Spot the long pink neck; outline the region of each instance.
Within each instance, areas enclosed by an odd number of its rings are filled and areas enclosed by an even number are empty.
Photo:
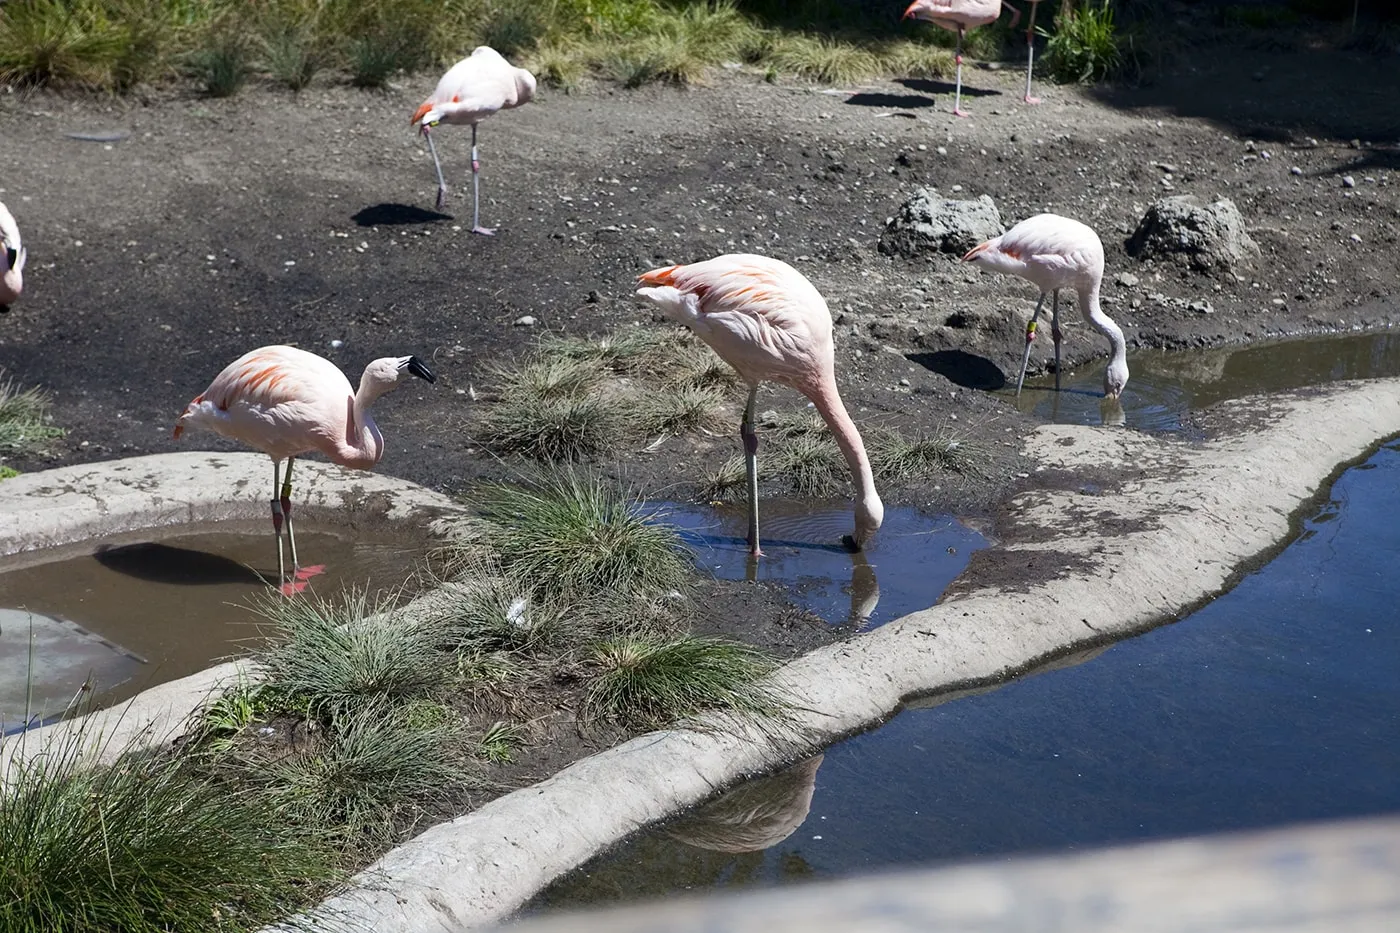
[[[871,466],[861,437],[840,397],[834,382],[834,376],[827,375],[808,391],[804,393],[813,403],[823,418],[849,466],[855,487],[857,503],[879,503]]]

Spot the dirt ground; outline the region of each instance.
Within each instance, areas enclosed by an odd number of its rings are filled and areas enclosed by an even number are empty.
[[[0,196],[18,217],[30,254],[25,296],[0,323],[0,366],[19,383],[46,386],[68,436],[45,457],[9,459],[20,470],[177,449],[169,434],[176,414],[228,361],[259,344],[292,343],[330,357],[352,375],[375,356],[415,353],[431,360],[440,381],[395,392],[375,408],[389,445],[380,469],[449,492],[511,468],[475,446],[469,432],[473,388],[489,387],[488,365],[525,350],[541,332],[596,333],[652,319],[631,294],[639,271],[731,251],[761,251],[793,262],[825,293],[837,322],[838,380],[858,422],[951,432],[981,445],[989,460],[984,478],[885,492],[886,502],[986,516],[1019,470],[1020,437],[1035,424],[985,387],[1013,377],[1034,289],[939,257],[911,260],[884,257],[875,248],[885,221],[918,185],[936,185],[946,196],[993,196],[1007,224],[1045,209],[1079,217],[1100,231],[1109,255],[1104,307],[1125,328],[1130,348],[1198,346],[1394,324],[1400,208],[1400,116],[1394,60],[1358,52],[1244,42],[1185,51],[1172,76],[1142,90],[1084,90],[1040,84],[1041,106],[1020,103],[1017,69],[968,69],[968,120],[951,117],[949,85],[916,79],[848,89],[769,83],[743,69],[727,69],[699,89],[587,87],[573,94],[544,90],[535,104],[495,117],[481,129],[485,224],[500,226],[494,239],[471,235],[467,130],[447,127],[437,134],[452,190],[448,217],[432,212],[435,179],[426,149],[407,121],[435,78],[421,74],[385,94],[322,83],[299,95],[256,87],[231,100],[207,100],[173,88],[121,99],[40,92],[0,94]],[[1234,199],[1263,254],[1241,277],[1208,278],[1127,258],[1122,244],[1152,200],[1176,192]],[[611,467],[646,489],[684,497],[687,482],[738,451],[737,438],[671,441],[652,451],[620,451]],[[1075,366],[1106,353],[1102,338],[1070,312],[1066,361]],[[803,401],[788,390],[766,389],[763,407],[796,408]],[[1186,310],[1175,298],[1209,300],[1211,313]],[[218,449],[227,442],[203,434],[183,442]],[[127,134],[117,141],[72,138],[73,134]],[[1125,271],[1139,278],[1134,288],[1114,281]]]

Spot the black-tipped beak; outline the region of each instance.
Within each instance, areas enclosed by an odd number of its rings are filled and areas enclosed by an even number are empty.
[[[7,269],[13,270],[17,264],[19,255],[18,251],[12,248],[6,248],[5,252],[6,264]]]
[[[435,383],[436,379],[434,374],[421,359],[415,356],[411,356],[407,364],[407,371],[411,374],[425,380],[429,383]]]

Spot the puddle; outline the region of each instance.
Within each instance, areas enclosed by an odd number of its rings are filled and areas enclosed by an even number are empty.
[[[745,504],[704,507],[673,503],[663,506],[665,520],[680,528],[700,567],[723,579],[775,581],[789,585],[793,602],[833,624],[849,624],[872,627],[934,604],[948,584],[965,568],[972,552],[988,545],[984,537],[949,515],[929,516],[908,508],[888,508],[880,531],[863,552],[852,553],[839,543],[843,535],[850,535],[853,520],[850,502],[822,502],[764,499],[759,504],[764,557],[751,565],[747,552],[747,512]]]
[[[125,699],[154,685],[195,673],[257,642],[259,617],[249,609],[249,597],[272,592],[258,576],[276,577],[275,541],[265,524],[233,523],[159,538],[128,537],[92,550],[92,545],[55,550],[50,560],[35,565],[33,554],[0,562],[0,723],[10,728],[24,721],[27,700],[33,714],[48,717],[62,712],[91,675],[96,690],[87,702],[103,705]],[[404,539],[298,526],[298,552],[306,564],[326,564],[327,572],[312,579],[312,592],[329,597],[354,587],[387,588],[400,585],[411,576],[423,548]]]
[[[1386,331],[1337,337],[1317,338],[1203,351],[1145,351],[1129,356],[1131,377],[1121,402],[1125,426],[1148,432],[1190,432],[1189,413],[1224,400],[1346,380],[1400,376],[1400,333]],[[1054,376],[1028,379],[1019,401],[1014,398],[1014,380],[1005,394],[1022,410],[1050,422],[1094,425],[1117,422],[1114,412],[1101,412],[1104,361],[1064,374],[1061,392],[1054,391]]]
[[[1329,500],[1278,557],[1188,618],[1132,639],[1084,653],[995,689],[925,701],[878,729],[835,744],[822,755],[755,789],[755,781],[669,825],[645,831],[560,880],[524,908],[525,913],[664,897],[697,890],[772,886],[983,857],[1062,851],[1138,840],[1400,812],[1400,617],[1395,613],[1400,587],[1392,562],[1400,547],[1400,443],[1392,443],[1336,481]]]

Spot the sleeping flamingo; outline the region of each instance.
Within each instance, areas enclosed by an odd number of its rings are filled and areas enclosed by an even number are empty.
[[[1000,236],[980,244],[965,255],[962,259],[994,271],[1017,275],[1040,287],[1040,296],[1026,331],[1026,345],[1017,386],[1020,395],[1038,322],[1046,293],[1052,294],[1052,336],[1054,344],[1057,387],[1059,379],[1062,334],[1058,324],[1058,293],[1061,288],[1073,288],[1077,291],[1081,313],[1108,338],[1112,353],[1105,375],[1105,398],[1118,399],[1129,378],[1124,335],[1118,325],[1103,312],[1100,305],[1100,290],[1105,266],[1103,245],[1097,234],[1085,224],[1059,215],[1043,213],[1022,221]]]
[[[955,106],[952,112],[961,118],[968,115],[960,108],[962,61],[961,51],[966,29],[990,24],[997,19],[1003,6],[1011,9],[1013,16],[1010,24],[1013,28],[1019,20],[1019,10],[1002,0],[914,0],[906,10],[902,18],[913,18],[934,23],[941,28],[957,33]]]
[[[4,204],[0,201],[0,313],[8,312],[10,304],[17,300],[22,292],[23,280],[22,274],[27,257],[16,222]]]
[[[419,126],[432,154],[439,183],[436,206],[439,211],[444,207],[447,189],[430,130],[442,122],[450,124],[469,124],[472,129],[471,165],[473,176],[473,233],[492,235],[494,231],[479,224],[479,162],[477,146],[477,127],[480,122],[500,110],[513,108],[533,100],[537,81],[528,70],[515,67],[492,48],[482,45],[446,72],[433,93],[415,112],[410,124]]]
[[[433,383],[436,377],[417,356],[377,358],[365,368],[356,392],[338,366],[315,354],[289,346],[267,346],[246,353],[223,369],[203,393],[193,399],[178,419],[173,436],[178,439],[187,427],[204,428],[267,453],[275,465],[271,513],[278,554],[278,583],[287,596],[304,589],[308,578],[325,570],[322,566],[300,568],[291,521],[291,477],[295,457],[316,450],[340,466],[368,471],[378,463],[384,451],[383,437],[368,409],[377,398],[396,387],[405,372]],[[293,581],[286,581],[282,537],[284,519],[293,563]],[[281,460],[287,460],[285,475],[281,474]]]
[[[637,295],[655,303],[665,315],[691,329],[750,385],[740,430],[745,450],[749,503],[749,555],[761,557],[757,501],[757,436],[753,428],[758,385],[766,379],[794,388],[810,399],[827,425],[849,465],[856,489],[855,530],[848,542],[858,550],[874,535],[883,521],[883,506],[874,485],[873,473],[858,430],[841,400],[836,386],[832,320],[824,298],[800,272],[780,260],[753,254],[730,254],[687,265],[674,265],[643,273]]]

